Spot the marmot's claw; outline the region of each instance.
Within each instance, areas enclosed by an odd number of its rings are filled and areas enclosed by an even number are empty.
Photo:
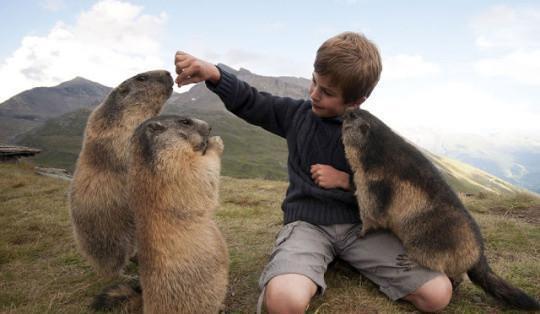
[[[208,143],[208,148],[210,149],[214,149],[221,153],[223,152],[224,148],[224,144],[222,139],[218,136],[213,136],[209,138]]]
[[[397,265],[405,268],[404,271],[411,271],[413,267],[417,265],[416,263],[411,260],[410,259],[407,254],[399,254],[396,259],[397,261]]]

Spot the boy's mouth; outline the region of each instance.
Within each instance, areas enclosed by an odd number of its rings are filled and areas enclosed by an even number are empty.
[[[320,110],[325,109],[317,105],[312,103],[312,106],[316,109]]]

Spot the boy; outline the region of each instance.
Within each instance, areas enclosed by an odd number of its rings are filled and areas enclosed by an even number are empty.
[[[449,303],[452,293],[451,283],[445,275],[418,266],[409,271],[397,264],[396,257],[404,252],[404,248],[396,237],[388,232],[376,232],[359,239],[357,233],[361,227],[351,179],[352,173],[346,161],[341,138],[341,117],[346,108],[361,105],[370,94],[379,80],[382,67],[377,47],[361,34],[346,32],[328,39],[317,51],[309,100],[295,100],[285,97],[278,97],[258,91],[234,76],[211,64],[182,52],[177,52],[175,59],[178,86],[206,80],[207,87],[221,98],[227,109],[246,121],[259,126],[286,139],[289,151],[288,162],[289,185],[282,207],[284,214],[284,226],[279,233],[269,262],[261,274],[259,283],[268,313],[304,313],[315,293],[323,294],[325,289],[324,274],[328,265],[336,256],[348,262],[365,276],[379,286],[381,291],[393,300],[403,299],[412,303],[421,311],[440,311]]]

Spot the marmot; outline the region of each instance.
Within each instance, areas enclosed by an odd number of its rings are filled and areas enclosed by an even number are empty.
[[[141,282],[144,313],[217,313],[225,297],[228,280],[228,250],[222,234],[213,220],[213,215],[218,205],[221,158],[224,146],[221,138],[216,136],[208,138],[210,129],[206,122],[182,116],[166,115],[150,119],[139,126],[135,132],[131,141],[131,157],[128,170],[129,204],[135,214],[136,236],[138,246],[139,274]]]
[[[139,74],[125,81],[113,90],[107,97],[90,115],[86,126],[82,148],[77,163],[70,189],[69,196],[71,220],[77,244],[81,252],[101,275],[111,276],[119,274],[129,259],[135,254],[134,227],[133,215],[127,206],[126,185],[129,140],[137,126],[145,120],[158,114],[172,93],[173,79],[168,71],[158,70]]]
[[[466,273],[472,281],[494,297],[514,307],[531,310],[540,308],[538,302],[520,290],[511,286],[491,271],[486,259],[480,228],[455,193],[432,164],[419,150],[392,131],[388,126],[367,111],[357,108],[348,110],[343,117],[342,137],[347,159],[354,173],[354,180],[361,218],[363,225],[360,237],[372,230],[380,228],[389,229],[402,241],[408,256],[412,261],[431,269],[447,274],[451,278],[457,279]]]

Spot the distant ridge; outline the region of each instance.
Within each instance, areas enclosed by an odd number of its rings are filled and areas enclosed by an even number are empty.
[[[81,77],[77,77],[54,87],[32,89],[11,98],[19,101],[0,104],[0,121],[7,121],[13,123],[6,128],[18,136],[11,138],[15,143],[40,148],[44,151],[34,158],[37,163],[50,167],[58,167],[72,170],[81,147],[83,132],[88,116],[93,108],[110,92],[111,88]],[[167,102],[164,110],[164,114],[180,114],[192,116],[209,122],[213,126],[212,134],[219,135],[225,140],[225,152],[223,158],[223,175],[244,178],[257,178],[287,180],[287,148],[284,139],[269,133],[258,127],[249,124],[227,111],[219,98],[205,87],[204,83],[199,83],[183,94],[174,93]],[[426,152],[428,156],[440,170],[451,185],[458,191],[466,193],[484,193],[507,194],[520,193],[524,190],[468,165]],[[255,74],[244,68],[237,70],[221,64],[224,69],[231,72],[257,89],[279,96],[286,96],[298,99],[308,99],[310,81],[304,78],[288,77],[268,77]],[[19,115],[27,113],[28,107],[35,116],[35,120],[2,115],[8,108]],[[57,96],[62,104],[60,111],[56,102],[49,102]],[[40,110],[46,108],[51,111],[40,114]]]
[[[31,129],[42,125],[46,120],[57,117],[63,114],[83,108],[92,108],[101,102],[112,89],[108,87],[81,77],[75,77],[75,78],[52,87],[37,87],[20,93],[12,97],[0,104],[0,124],[3,126],[0,129],[0,143],[5,143],[12,142],[16,136],[21,134]]]

